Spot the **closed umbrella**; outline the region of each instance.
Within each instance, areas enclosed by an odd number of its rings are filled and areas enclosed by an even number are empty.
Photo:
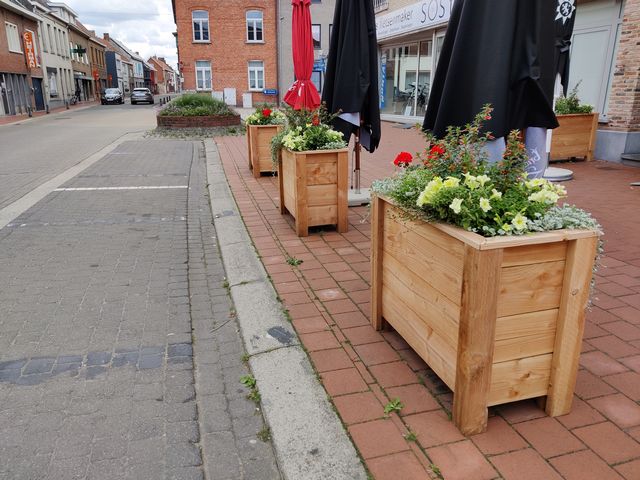
[[[317,108],[320,104],[320,97],[316,88],[311,79],[314,61],[314,49],[311,29],[310,0],[292,0],[293,11],[292,16],[292,47],[294,70],[296,80],[285,95],[284,101],[296,110],[305,109],[311,110]]]
[[[527,130],[527,146],[530,156],[530,171],[541,177],[546,163],[546,130],[558,127],[553,107],[553,95],[555,79],[555,34],[556,2],[549,0],[456,0],[452,13],[435,76],[423,127],[438,137],[445,135],[447,126],[461,126],[471,121],[484,104],[490,103],[495,109],[485,127],[498,139],[492,156],[494,160],[501,156],[500,148],[504,145],[504,138],[513,129]]]
[[[337,0],[334,13],[333,28],[329,51],[322,99],[326,104],[328,111],[334,113],[342,112],[334,121],[334,128],[342,132],[347,142],[352,134],[356,134],[356,159],[355,172],[356,192],[360,187],[360,145],[364,146],[369,152],[373,152],[379,145],[381,133],[379,104],[377,46],[375,16],[372,0]]]

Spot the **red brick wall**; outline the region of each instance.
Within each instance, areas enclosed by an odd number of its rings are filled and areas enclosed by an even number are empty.
[[[20,38],[22,51],[24,52],[24,44],[22,39],[22,35],[25,29],[31,30],[36,36],[35,41],[38,46],[39,44],[37,37],[38,31],[36,22],[4,9],[0,7],[0,71],[8,73],[25,74],[31,74],[37,77],[42,77],[42,72],[41,68],[37,68],[30,71],[27,68],[24,53],[19,54],[17,53],[9,52],[5,21],[17,25]],[[40,56],[43,53],[38,50]]]
[[[607,129],[623,131],[640,131],[640,4],[640,0],[626,0],[624,15],[621,34],[615,66],[614,76],[608,104],[608,115],[609,123]]]
[[[188,90],[196,90],[195,61],[200,60],[210,61],[212,66],[212,90],[221,91],[225,88],[236,88],[238,105],[242,100],[242,94],[249,91],[248,78],[248,62],[252,60],[264,61],[265,74],[265,88],[276,89],[278,84],[277,73],[276,1],[277,0],[227,0],[223,2],[210,0],[176,0],[176,14],[178,37],[178,53],[184,79],[183,89]],[[245,15],[247,10],[259,10],[263,12],[264,43],[254,44],[246,42],[246,19]],[[191,16],[193,10],[209,10],[210,44],[194,43]],[[266,96],[261,93],[253,93],[253,102],[273,101],[273,97]]]

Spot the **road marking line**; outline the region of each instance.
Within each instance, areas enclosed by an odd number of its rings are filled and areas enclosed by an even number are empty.
[[[88,187],[66,188],[57,188],[53,191],[59,192],[66,191],[64,192],[75,191],[109,191],[132,190],[146,190],[169,189],[187,189],[190,187],[183,185],[178,186],[140,186],[118,187]]]

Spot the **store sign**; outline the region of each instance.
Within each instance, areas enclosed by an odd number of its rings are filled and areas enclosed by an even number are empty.
[[[395,10],[387,14],[376,17],[377,40],[381,40],[435,27],[445,24],[449,21],[454,0],[424,0],[401,9]]]
[[[380,89],[379,98],[380,100],[379,105],[380,109],[384,109],[386,104],[386,77],[387,57],[386,55],[382,55],[380,63],[381,72],[380,73]]]
[[[37,61],[35,51],[35,45],[33,35],[31,31],[25,31],[23,34],[23,38],[25,51],[25,55],[27,66],[30,70],[31,69],[37,68]]]
[[[274,96],[278,94],[278,90],[276,89],[263,89],[263,94],[266,95]]]

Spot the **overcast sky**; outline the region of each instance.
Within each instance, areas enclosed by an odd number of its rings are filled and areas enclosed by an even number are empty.
[[[79,16],[80,21],[88,28],[96,31],[97,36],[101,38],[104,32],[121,41],[131,50],[139,53],[145,60],[154,55],[166,58],[168,63],[175,68],[177,63],[177,52],[175,46],[175,38],[172,34],[176,28],[173,18],[171,0],[61,0],[74,10]]]

